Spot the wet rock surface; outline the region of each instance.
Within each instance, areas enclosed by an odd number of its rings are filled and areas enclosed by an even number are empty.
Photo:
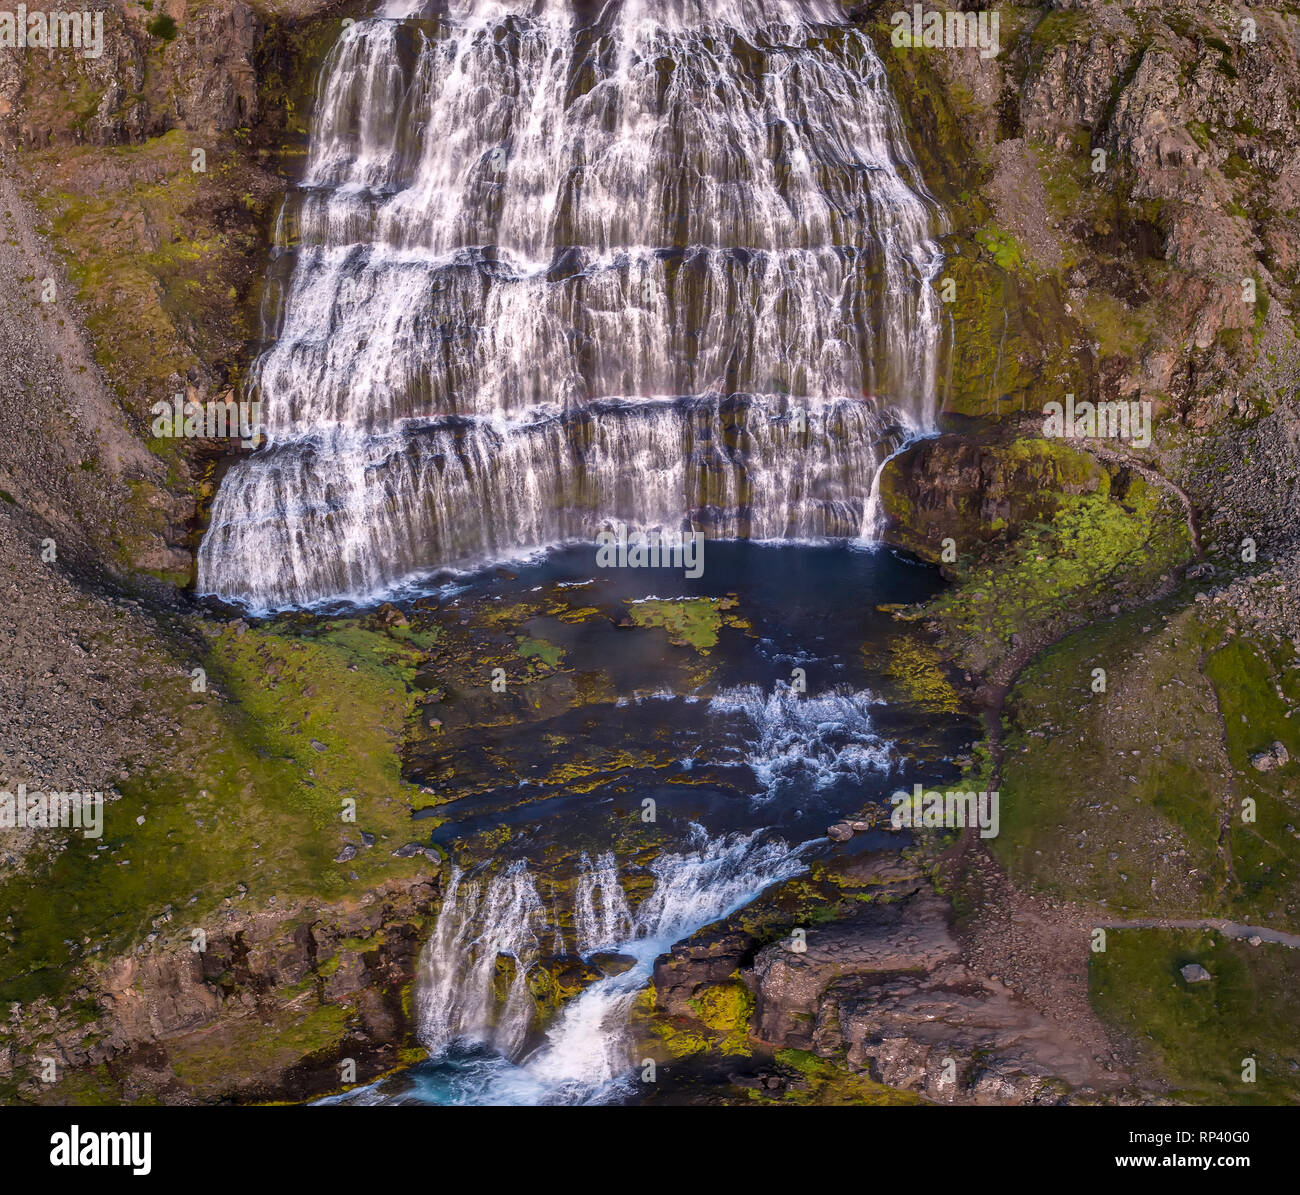
[[[971,947],[953,927],[950,907],[918,869],[894,856],[867,855],[852,863],[840,879],[856,897],[830,922],[779,931],[781,896],[761,899],[745,913],[701,932],[657,961],[654,976],[655,1009],[684,1032],[699,1024],[699,993],[728,982],[742,982],[754,997],[748,1028],[752,1049],[763,1054],[811,1054],[849,1075],[858,1074],[887,1087],[914,1092],[931,1102],[966,1104],[1091,1102],[1140,1098],[1125,1088],[1127,1077],[1097,1063],[1091,1042],[1075,1037],[1056,1009],[1041,1007],[971,962]],[[743,1087],[751,1082],[742,1071],[735,1081]]]

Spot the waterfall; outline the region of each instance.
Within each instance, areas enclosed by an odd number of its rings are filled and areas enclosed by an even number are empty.
[[[528,986],[529,972],[539,958],[546,913],[534,883],[523,862],[518,860],[487,885],[466,882],[458,869],[453,871],[443,898],[441,914],[425,951],[426,963],[418,999],[420,1023],[425,1040],[444,1043],[462,1035],[490,1043],[504,1055],[513,1054],[524,1044],[533,1010]]]
[[[585,955],[604,950],[613,950],[631,937],[634,920],[618,876],[617,866],[612,852],[605,852],[593,863],[585,852],[581,860],[581,871],[577,887],[575,920],[579,952]]]
[[[936,209],[920,178],[874,47],[825,0],[611,0],[601,6],[544,0],[454,0],[437,6],[396,2],[344,31],[324,65],[305,175],[280,214],[264,312],[267,349],[252,366],[248,389],[265,411],[266,445],[232,465],[218,490],[198,559],[198,589],[262,610],[376,596],[440,567],[463,567],[572,539],[592,539],[602,520],[761,539],[860,535],[875,467],[902,433],[929,427],[935,416],[938,335]]]
[[[524,863],[516,862],[492,878],[470,882],[457,872],[448,887],[433,934],[423,954],[418,1003],[420,1036],[434,1060],[456,1045],[487,1043],[501,1056],[493,1064],[480,1067],[456,1094],[465,1102],[525,1104],[598,1102],[628,1093],[634,1063],[628,1020],[633,1002],[650,977],[655,958],[676,942],[747,903],[768,886],[804,871],[798,850],[755,833],[710,838],[696,825],[690,850],[660,856],[649,865],[654,887],[635,910],[631,909],[611,855],[582,856],[574,897],[574,924],[584,955],[610,949],[632,957],[630,969],[595,981],[566,1004],[539,1044],[524,1052],[535,1009],[526,995],[544,962],[545,912]]]

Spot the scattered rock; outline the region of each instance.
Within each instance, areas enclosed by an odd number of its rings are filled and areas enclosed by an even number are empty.
[[[1280,742],[1275,741],[1269,750],[1252,756],[1250,762],[1255,769],[1261,772],[1269,772],[1286,765],[1289,761],[1289,754],[1285,746]]]
[[[391,603],[383,603],[375,613],[374,617],[377,624],[386,627],[404,627],[409,626],[409,621],[404,613]]]
[[[392,852],[395,857],[402,858],[410,858],[421,854],[431,862],[439,864],[442,860],[441,852],[436,848],[417,843],[408,843]]]

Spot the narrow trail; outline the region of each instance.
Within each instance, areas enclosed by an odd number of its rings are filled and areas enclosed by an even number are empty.
[[[1101,461],[1129,468],[1177,499],[1183,507],[1192,545],[1194,557],[1199,560],[1204,556],[1204,552],[1193,501],[1183,488],[1151,466],[1136,460],[1126,453],[1098,444],[1085,442],[1084,449]]]
[[[1194,918],[1186,919],[1159,917],[1108,921],[1099,919],[1094,928],[1113,929],[1197,929],[1216,930],[1230,937],[1245,940],[1255,937],[1264,942],[1269,942],[1286,946],[1292,949],[1300,949],[1300,935],[1268,928],[1237,923],[1220,918]]]
[[[978,694],[984,709],[982,714],[993,768],[993,787],[999,786],[1002,760],[1002,715],[1006,700],[1022,672],[1033,660],[1079,628],[1071,625],[1054,634],[1037,638],[1022,632],[1022,644],[1002,661]],[[1182,507],[1191,542],[1194,562],[1202,559],[1204,552],[1194,506],[1190,497],[1181,487],[1150,466],[1134,460],[1126,454],[1098,444],[1084,444],[1085,449],[1100,461],[1132,469],[1175,498]],[[1177,576],[1171,575],[1168,580],[1144,596],[1120,603],[1113,617],[1120,617],[1164,599],[1177,588]]]
[[[956,879],[982,894],[981,915],[964,935],[968,960],[993,970],[1058,1023],[1070,1025],[1072,1034],[1099,1055],[1109,1053],[1116,1068],[1115,1081],[1122,1083],[1132,1062],[1130,1043],[1113,1035],[1092,1010],[1088,987],[1090,933],[1094,928],[1213,929],[1235,938],[1260,940],[1300,949],[1300,935],[1234,923],[1222,918],[1195,919],[1174,917],[1121,920],[1093,917],[1091,911],[1068,904],[1062,906],[1020,889],[985,842],[969,827],[948,858]],[[1001,789],[1003,758],[1003,713],[1006,700],[1028,664],[1079,627],[1071,625],[1058,633],[1036,636],[1022,632],[1020,644],[978,691],[992,769],[990,788]],[[1151,467],[1105,445],[1086,446],[1099,461],[1132,469],[1182,505],[1194,561],[1203,558],[1204,551],[1194,506],[1186,491]],[[1112,617],[1124,616],[1170,596],[1186,571],[1181,567],[1154,589],[1121,605]]]

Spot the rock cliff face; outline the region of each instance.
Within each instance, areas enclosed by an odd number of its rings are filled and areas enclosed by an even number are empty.
[[[953,249],[993,257],[1012,273],[1029,274],[1062,300],[1078,342],[1058,373],[1042,372],[1039,389],[1149,398],[1161,407],[1169,403],[1185,425],[1201,428],[1255,407],[1262,394],[1294,377],[1297,288],[1297,186],[1300,146],[1293,118],[1300,96],[1294,14],[1283,5],[1234,9],[1210,4],[1125,7],[1087,0],[1003,10],[1001,51],[995,59],[961,51],[902,51],[905,61],[887,58],[917,124],[948,162],[934,172],[957,214]],[[961,340],[1002,336],[961,309],[973,299],[960,293],[953,313],[960,361],[996,359],[996,343],[963,353]],[[981,414],[993,408],[956,378],[952,397],[958,408]],[[1031,331],[1018,339],[1014,317],[1007,349],[1031,362],[1042,351]],[[864,20],[881,20],[892,6],[876,4],[863,9]],[[1242,281],[1253,280],[1255,299],[1243,301]]]
[[[172,3],[164,14],[121,0],[105,6],[103,54],[89,59],[72,50],[4,54],[0,61],[0,138],[8,218],[24,258],[13,263],[7,318],[27,329],[23,356],[36,362],[65,360],[64,375],[7,421],[0,466],[15,504],[69,542],[87,541],[82,564],[138,584],[189,584],[200,508],[214,463],[229,444],[157,438],[152,407],[179,394],[201,402],[233,395],[259,334],[259,302],[272,219],[305,138],[303,116],[319,61],[349,4]],[[78,470],[95,473],[56,506],[42,499],[42,479]],[[72,410],[70,436],[85,428],[105,449],[48,443]]]
[[[1057,509],[1061,496],[1097,493],[1105,468],[1089,455],[1037,437],[1016,440],[1012,434],[976,436],[950,433],[922,441],[888,468],[882,480],[881,497],[886,514],[893,519],[892,541],[925,560],[945,565],[943,545],[946,538],[968,550],[973,545],[1014,537],[1029,523],[1046,521]]]
[[[150,407],[178,392],[201,401],[231,392],[255,343],[270,222],[305,139],[304,115],[321,58],[342,17],[362,5],[321,2],[131,4],[110,0],[105,9],[104,54],[91,60],[70,52],[0,53],[0,203],[6,227],[0,251],[0,334],[8,347],[0,374],[0,561],[8,613],[0,637],[0,786],[104,791],[112,818],[130,781],[210,736],[213,724],[192,739],[199,702],[189,679],[208,653],[206,631],[176,592],[191,579],[198,514],[220,446],[157,439]],[[333,1059],[353,1056],[363,1076],[395,1064],[411,1032],[403,1005],[433,888],[405,880],[352,905],[252,895],[253,908],[229,906],[201,956],[163,927],[181,911],[164,911],[124,954],[78,974],[81,990],[54,999],[25,993],[31,974],[4,973],[14,999],[0,1026],[0,1083],[9,1098],[63,1101],[106,1097],[186,1102],[327,1089],[340,1081]],[[53,865],[70,844],[28,831],[0,830],[0,882],[21,890],[25,874]],[[60,1083],[36,1085],[38,1058],[54,1058]],[[88,953],[105,947],[87,934]]]
[[[1300,141],[1292,115],[1300,108],[1297,14],[1287,5],[1234,9],[1218,5],[1128,6],[1073,0],[1003,11],[1001,51],[994,59],[967,52],[897,50],[885,59],[955,228],[946,245],[957,295],[951,306],[954,347],[945,436],[898,455],[884,473],[882,490],[893,542],[936,561],[941,540],[984,556],[1045,517],[1050,495],[1080,492],[1049,465],[1079,448],[1146,472],[1184,505],[1208,558],[1232,579],[1221,601],[1274,635],[1300,615],[1294,571],[1296,533],[1275,516],[1300,468],[1289,430],[1300,373],[1300,207],[1297,203]],[[1035,467],[1005,449],[1010,431],[1028,440],[1042,435],[1044,406],[1069,394],[1088,402],[1138,402],[1153,424],[1151,444],[1109,438],[1040,444]],[[889,4],[860,7],[861,19],[884,31]],[[1244,540],[1270,545],[1246,562],[1240,558]]]
[[[62,1103],[95,1088],[127,1101],[234,1102],[318,1095],[343,1085],[342,1060],[356,1064],[348,1082],[367,1082],[417,1053],[407,997],[438,889],[435,882],[382,886],[345,905],[226,910],[221,927],[196,950],[194,937],[177,933],[166,948],[144,948],[110,962],[94,989],[73,993],[69,1002],[79,1015],[70,1025],[65,1005],[38,1000],[11,1016],[0,1046],[0,1081],[16,1080],[19,1099]],[[53,1058],[63,1082],[52,1088],[35,1081],[26,1064],[30,1058]],[[163,914],[167,922],[181,923],[183,911]]]

